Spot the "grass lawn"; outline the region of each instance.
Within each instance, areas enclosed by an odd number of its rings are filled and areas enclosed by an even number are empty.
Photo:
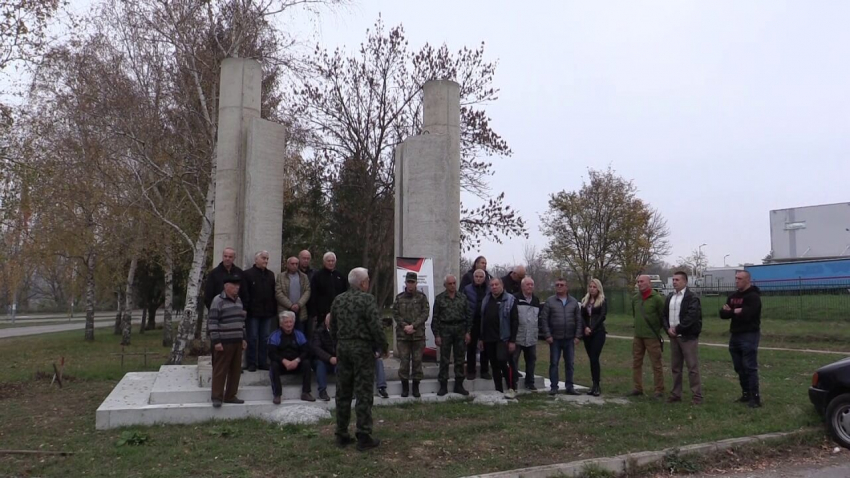
[[[140,446],[115,446],[123,430],[95,431],[95,410],[126,370],[141,370],[141,357],[128,357],[122,372],[118,358],[108,354],[120,351],[117,337],[99,331],[95,344],[84,343],[81,331],[0,340],[0,448],[75,452],[70,457],[0,455],[0,475],[47,476],[249,476],[455,476],[620,454],[761,433],[796,430],[821,424],[806,395],[813,370],[835,359],[829,356],[791,352],[763,352],[760,356],[764,408],[755,411],[731,402],[740,392],[726,349],[701,348],[705,405],[699,408],[684,404],[669,405],[646,398],[631,400],[628,405],[578,406],[548,398],[545,394],[523,395],[517,403],[497,408],[475,405],[465,401],[374,408],[375,434],[384,441],[379,449],[364,455],[351,448],[342,451],[333,445],[333,423],[329,420],[316,425],[280,427],[256,420],[173,426],[135,427],[129,429],[148,439]],[[603,353],[603,396],[622,396],[631,389],[630,341],[609,340]],[[133,334],[133,352],[146,347],[163,352],[147,369],[154,370],[165,360],[168,350],[159,347],[160,333]],[[66,388],[50,387],[50,364],[62,356],[66,357]],[[576,352],[576,383],[588,384],[590,371],[582,345]],[[546,375],[549,363],[539,360],[536,374]],[[548,346],[541,344],[538,357],[548,358]],[[647,363],[645,388],[651,389]]]
[[[782,347],[801,349],[829,350],[846,352],[850,357],[850,320],[809,319],[804,321],[778,320],[770,320],[763,316],[761,324],[761,346]],[[715,312],[713,315],[703,315],[703,328],[700,337],[701,342],[710,343],[728,343],[729,337],[729,321],[720,319]],[[622,314],[614,314],[608,316],[605,323],[609,334],[632,336],[634,331],[634,320],[631,316]]]

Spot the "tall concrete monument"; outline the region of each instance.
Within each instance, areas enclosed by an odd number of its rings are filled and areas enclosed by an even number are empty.
[[[225,247],[233,247],[237,254],[237,266],[251,267],[256,251],[268,250],[270,254],[268,268],[276,274],[280,272],[281,260],[281,240],[283,205],[284,163],[283,151],[285,150],[287,134],[283,125],[260,118],[262,69],[258,60],[228,57],[222,64],[220,82],[219,113],[213,263],[217,264]]]
[[[442,288],[442,279],[448,274],[458,275],[460,252],[460,128],[459,85],[451,80],[428,81],[423,87],[423,99],[424,120],[421,134],[408,138],[395,149],[395,257],[429,257],[433,259],[435,285],[438,293]]]

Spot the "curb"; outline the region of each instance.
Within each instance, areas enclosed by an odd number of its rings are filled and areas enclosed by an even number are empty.
[[[587,467],[593,466],[619,475],[638,471],[642,468],[652,465],[660,464],[669,453],[706,455],[749,444],[771,441],[808,432],[815,430],[807,428],[791,432],[765,434],[747,437],[727,439],[713,442],[664,449],[659,451],[650,451],[631,453],[608,458],[595,458],[572,462],[525,468],[493,473],[467,476],[466,478],[546,478],[555,476],[562,477],[579,477],[585,472]]]

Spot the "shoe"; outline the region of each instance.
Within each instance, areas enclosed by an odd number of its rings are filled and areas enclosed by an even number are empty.
[[[308,392],[306,393],[302,393],[300,398],[302,401],[315,402],[316,400],[312,395],[312,394]]]
[[[575,387],[568,387],[565,392],[567,395],[571,395],[576,396],[580,394],[573,388]]]
[[[279,396],[274,396],[273,399],[273,404],[278,405],[281,403],[281,397]]]
[[[257,369],[263,371],[269,371],[269,367],[266,365],[260,365],[262,366],[258,366]]]
[[[549,392],[548,390],[548,395],[553,396],[555,396],[557,394],[558,390],[554,388],[550,388]]]
[[[653,399],[656,400],[661,400],[664,398],[664,394],[661,392],[657,392],[653,394]]]
[[[382,387],[378,389],[378,393],[380,397],[385,399],[389,398],[389,396],[386,390],[386,387]]]
[[[215,408],[220,408],[222,405],[222,401],[218,399],[213,399],[212,402],[212,406]]]
[[[511,400],[516,399],[517,395],[517,394],[516,390],[512,389],[508,389],[506,393],[505,391],[504,397],[507,399]]]
[[[412,392],[412,396],[415,398],[420,398],[421,396],[419,389],[419,383],[421,383],[417,380],[413,380]]]
[[[356,449],[361,452],[364,452],[376,448],[380,445],[380,440],[372,437],[368,435],[358,435],[357,440],[357,444]]]
[[[409,396],[409,381],[407,380],[401,380],[402,388],[401,397],[405,398]]]
[[[536,391],[538,390],[534,383],[529,383],[525,385],[525,387],[526,389],[532,391]]]
[[[355,440],[349,436],[341,436],[337,435],[335,441],[337,446],[341,448],[343,448],[355,442]]]
[[[762,406],[759,394],[752,394],[749,401],[747,406],[750,408],[759,408]]]
[[[447,386],[447,382],[443,381],[441,381],[439,391],[437,392],[437,396],[444,396],[449,393],[448,392]]]
[[[683,400],[679,397],[671,396],[666,399],[666,403],[668,403],[668,404],[681,402]]]
[[[493,379],[492,374],[488,373],[490,372],[485,372],[480,375],[480,379],[491,380]]]
[[[247,370],[250,372],[256,372],[257,370],[257,366],[253,364],[249,365]]]
[[[243,404],[246,402],[245,401],[235,397],[231,399],[226,399],[225,398],[224,403],[233,404]]]
[[[470,392],[466,390],[463,386],[463,379],[456,379],[455,382],[453,392],[464,396],[468,396]]]
[[[628,397],[635,397],[642,396],[644,395],[643,391],[635,390],[634,390],[627,394]]]
[[[597,384],[592,392],[592,395],[595,397],[599,397],[601,394],[601,386]]]
[[[476,377],[475,371],[470,373],[467,373],[466,378],[466,379],[470,381],[474,381]]]
[[[319,392],[319,399],[323,401],[330,401],[330,398],[326,390],[323,390]]]
[[[746,403],[750,402],[750,396],[749,392],[742,392],[742,393],[741,397],[735,400],[735,402]]]

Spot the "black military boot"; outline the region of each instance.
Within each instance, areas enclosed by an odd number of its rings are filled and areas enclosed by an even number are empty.
[[[447,385],[447,381],[441,381],[439,382],[440,386],[439,390],[437,393],[438,396],[445,396],[448,392]]]
[[[748,403],[748,407],[751,408],[759,408],[762,406],[759,393],[754,393],[750,395]]]
[[[743,390],[742,395],[738,400],[737,398],[736,402],[744,403],[748,403],[750,400],[750,394],[748,391],[744,391]]]
[[[413,397],[418,398],[422,397],[421,396],[419,389],[419,383],[420,383],[417,379],[413,381],[412,393]]]
[[[380,444],[380,440],[373,438],[369,435],[363,434],[357,434],[357,442],[356,449],[362,452],[367,451],[371,449],[377,448]]]
[[[463,386],[463,378],[459,378],[461,379],[456,379],[455,382],[453,392],[456,393],[466,396],[470,395],[469,394],[469,390],[468,392]]]
[[[401,396],[402,397],[408,397],[409,395],[409,381],[407,380],[401,380],[402,389]]]

